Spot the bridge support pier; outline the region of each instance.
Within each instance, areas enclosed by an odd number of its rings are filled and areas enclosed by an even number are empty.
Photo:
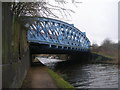
[[[58,48],[58,45],[56,45],[56,48]]]
[[[49,46],[51,49],[51,44]]]
[[[89,52],[82,52],[78,54],[73,53],[75,54],[68,54],[68,58],[69,56],[68,60],[70,60],[74,62],[81,62],[79,63],[89,62],[91,58],[90,54],[91,55]]]

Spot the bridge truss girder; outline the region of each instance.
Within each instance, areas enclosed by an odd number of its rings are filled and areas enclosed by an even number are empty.
[[[76,28],[71,24],[66,23],[62,21],[48,18],[31,17],[25,17],[21,19],[24,20],[25,26],[26,27],[28,28],[28,34],[27,32],[28,41],[31,43],[36,43],[49,45],[49,47],[55,46],[55,48],[59,48],[61,46],[63,48],[78,50],[82,51],[80,50],[88,51],[90,47],[90,42],[87,37],[86,38],[85,32],[81,32],[80,30]]]

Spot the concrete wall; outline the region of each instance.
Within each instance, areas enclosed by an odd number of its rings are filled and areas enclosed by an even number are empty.
[[[11,12],[10,9],[10,3],[6,2],[4,3],[2,3],[2,34],[3,38],[2,36],[2,50],[3,48],[2,53],[2,88],[16,88],[20,87],[25,76],[30,66],[29,54],[29,50],[26,36],[27,31],[22,27],[21,26],[20,22],[19,22],[18,18],[13,17]]]
[[[68,54],[68,60],[72,61],[76,63],[76,62],[81,63],[86,63],[90,61],[91,59],[90,53],[88,52],[80,52],[82,53],[74,54]]]

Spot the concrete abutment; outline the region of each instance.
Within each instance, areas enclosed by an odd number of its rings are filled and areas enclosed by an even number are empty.
[[[10,3],[2,2],[2,17],[3,15],[2,20],[2,47],[3,45],[2,50],[3,48],[2,53],[2,88],[17,88],[21,87],[22,83],[23,80],[30,66],[30,59],[29,61],[30,57],[29,48],[27,41],[26,35],[27,31],[23,28],[22,28],[18,19],[13,16],[12,15],[10,8]]]

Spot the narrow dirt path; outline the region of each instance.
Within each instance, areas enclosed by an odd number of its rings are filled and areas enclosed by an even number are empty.
[[[24,81],[21,88],[57,88],[56,84],[55,83],[48,73],[47,71],[47,67],[43,66],[33,66],[35,67],[31,67],[28,72]]]

